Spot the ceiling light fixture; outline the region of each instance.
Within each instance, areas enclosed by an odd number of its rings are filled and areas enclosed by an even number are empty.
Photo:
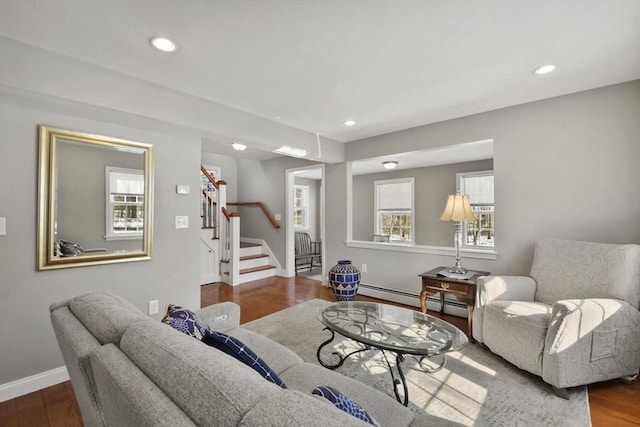
[[[177,48],[176,43],[171,40],[167,38],[161,37],[155,37],[150,40],[151,45],[157,49],[164,52],[174,52]]]
[[[346,126],[354,126],[356,123],[356,121],[352,120],[347,120],[342,123]]]
[[[390,170],[396,168],[396,167],[398,164],[398,162],[396,161],[384,161],[382,163],[385,169]]]
[[[246,145],[236,142],[235,142],[231,144],[233,149],[237,151],[244,151],[247,147]]]
[[[537,68],[533,71],[534,73],[535,74],[540,75],[549,73],[555,70],[557,66],[550,64],[549,65],[545,65]]]
[[[305,157],[307,154],[306,150],[298,148],[287,146],[283,146],[273,151],[274,152],[295,157]]]

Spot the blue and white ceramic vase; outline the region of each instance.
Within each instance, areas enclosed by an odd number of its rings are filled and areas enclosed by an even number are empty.
[[[356,295],[360,283],[361,273],[355,266],[353,266],[350,260],[340,260],[336,265],[329,270],[329,281],[336,297],[338,301],[353,301]]]

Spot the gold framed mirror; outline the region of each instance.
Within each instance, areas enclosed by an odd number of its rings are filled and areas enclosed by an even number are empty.
[[[153,236],[153,176],[152,145],[97,135],[54,128],[41,125],[39,129],[38,231],[37,254],[37,269],[44,270],[143,260],[151,259]]]

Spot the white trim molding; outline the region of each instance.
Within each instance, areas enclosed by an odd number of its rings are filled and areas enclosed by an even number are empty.
[[[347,247],[365,249],[369,249],[402,252],[417,253],[448,256],[456,257],[456,253],[455,248],[451,247],[432,246],[390,242],[378,242],[354,240],[349,240],[344,242]],[[484,259],[493,260],[497,259],[497,252],[494,250],[465,248],[460,251],[461,255],[465,258]]]
[[[54,369],[0,385],[0,402],[2,402],[57,384],[70,380],[66,366],[62,366]]]

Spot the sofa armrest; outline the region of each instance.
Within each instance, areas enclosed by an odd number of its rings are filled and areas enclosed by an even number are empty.
[[[231,302],[223,302],[202,308],[197,312],[198,316],[212,329],[221,332],[228,331],[239,326],[240,324],[240,307],[238,304]]]
[[[536,289],[536,283],[532,278],[525,276],[484,276],[477,279],[476,287],[476,299],[473,313],[472,332],[472,336],[479,342],[484,342],[482,330],[484,317],[484,307],[493,301],[503,300],[512,301],[533,301]]]
[[[557,388],[563,388],[613,379],[632,374],[637,371],[640,365],[640,311],[623,300],[611,299],[578,299],[559,301],[553,304],[550,322],[545,342],[545,350],[543,356],[543,380]]]

